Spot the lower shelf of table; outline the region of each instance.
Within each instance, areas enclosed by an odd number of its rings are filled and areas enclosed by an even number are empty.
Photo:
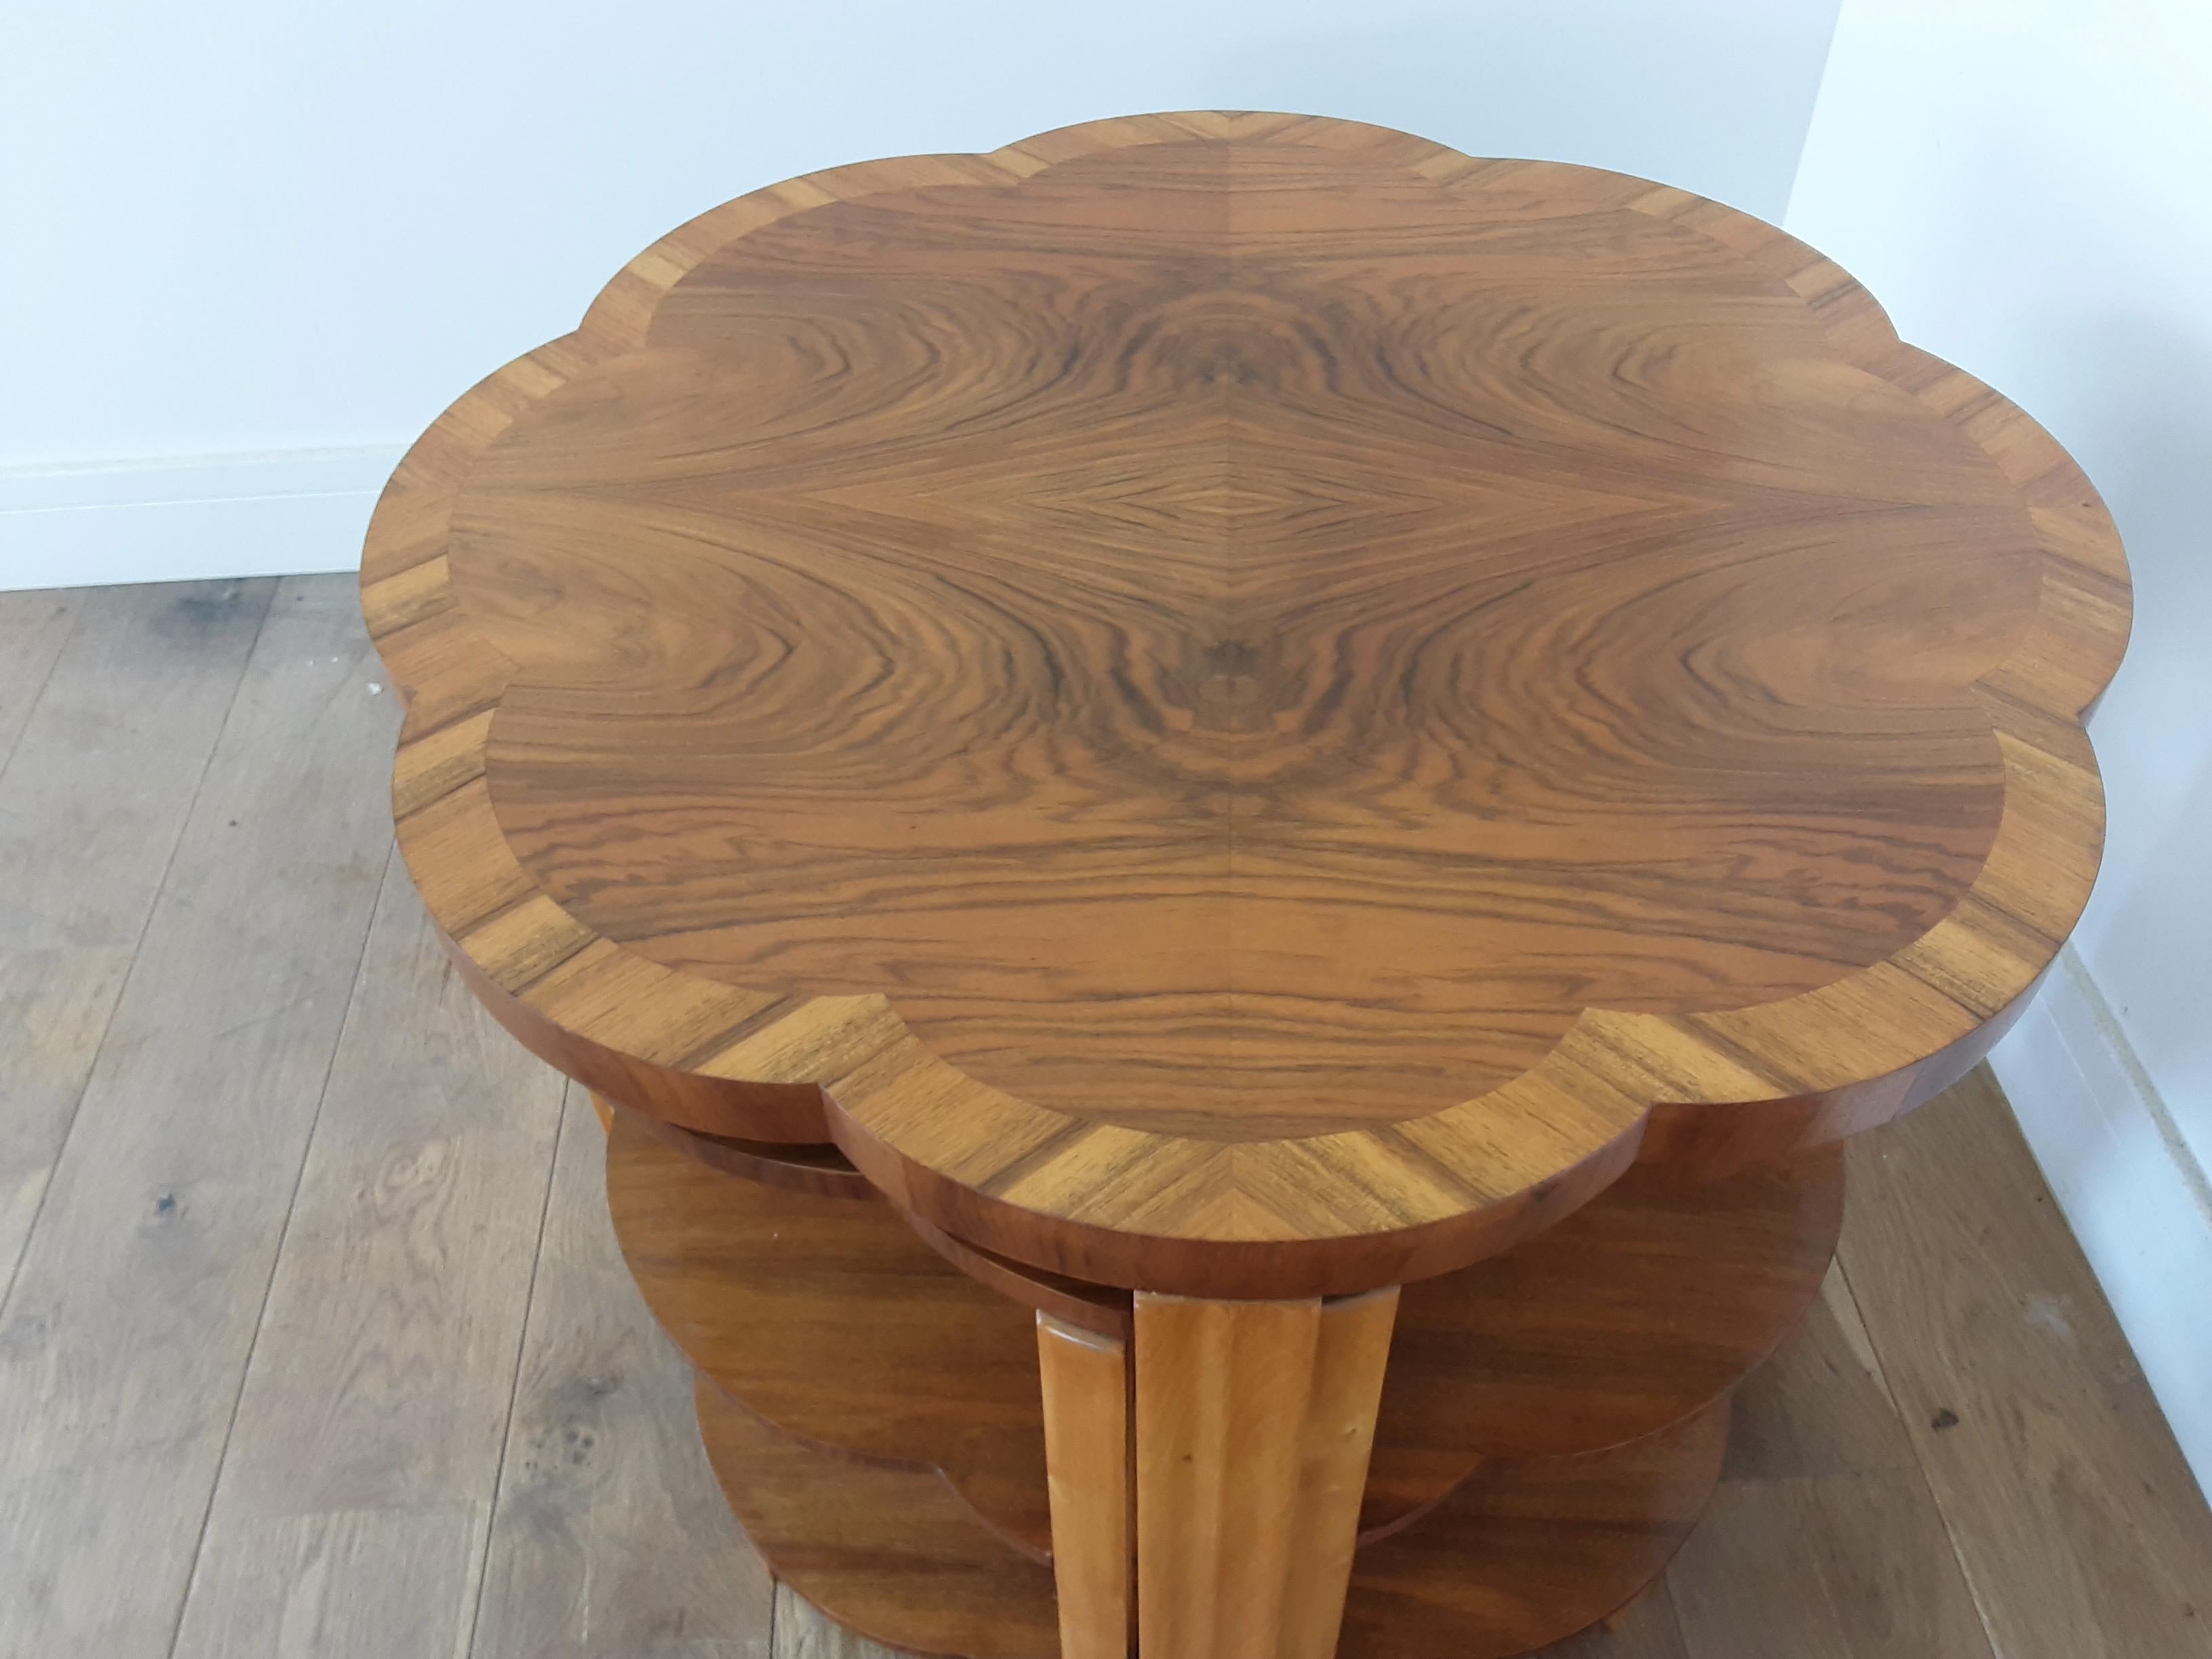
[[[1382,1389],[1340,1653],[1385,1659],[1472,1659],[1527,1652],[1602,1619],[1657,1574],[1702,1510],[1717,1475],[1732,1388],[1801,1317],[1831,1254],[1842,1212],[1842,1163],[1833,1149],[1692,1189],[1644,1171],[1508,1255],[1404,1291]],[[924,1243],[891,1207],[854,1187],[743,1179],[617,1113],[609,1142],[609,1199],[625,1256],[652,1309],[699,1369],[701,1429],[734,1510],[773,1568],[836,1620],[889,1645],[975,1659],[1018,1659],[1058,1653],[1034,1315]]]
[[[1727,1436],[1729,1402],[1724,1397],[1684,1421],[1623,1447],[1573,1456],[1502,1461],[1486,1466],[1403,1530],[1364,1545],[1356,1555],[1339,1650],[1342,1659],[1495,1659],[1526,1653],[1583,1629],[1626,1604],[1661,1572],[1706,1506],[1717,1480]],[[1052,1570],[1006,1543],[934,1471],[864,1462],[772,1428],[702,1376],[696,1389],[702,1435],[732,1509],[774,1571],[839,1623],[878,1642],[919,1653],[974,1659],[1053,1659],[1060,1651]]]

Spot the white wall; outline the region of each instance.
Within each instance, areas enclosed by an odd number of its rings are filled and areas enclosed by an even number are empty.
[[[1997,1066],[2197,1469],[2212,1484],[2212,890],[2203,826],[2212,820],[2212,308],[2203,302],[2212,241],[2212,9],[2194,0],[1138,0],[1078,10],[987,0],[629,6],[404,0],[339,8],[253,0],[14,8],[0,42],[0,587],[347,567],[376,490],[405,442],[476,377],[569,325],[606,275],[662,230],[726,197],[800,171],[881,154],[988,148],[1037,129],[1135,108],[1291,107],[1399,125],[1476,153],[1553,155],[1649,174],[1787,222],[1867,280],[1909,337],[1979,374],[2034,411],[2085,464],[2113,507],[2135,561],[2141,611],[2131,655],[2094,728],[2112,804],[2106,875],[2076,945]]]
[[[2106,780],[2111,825],[2101,882],[2068,960],[1996,1061],[2000,1077],[2199,1474],[2212,1487],[2212,1209],[2203,1170],[2212,1156],[2212,7],[2191,0],[1846,0],[1788,218],[1788,228],[1851,269],[1886,304],[1901,334],[2005,391],[2063,441],[2103,492],[2127,544],[2137,587],[2136,628],[2124,666],[2090,726]]]
[[[1477,153],[1546,155],[1639,172],[1778,216],[1811,111],[1838,0],[1163,0],[1064,9],[993,0],[601,4],[573,0],[395,0],[337,6],[264,0],[9,7],[0,58],[0,587],[347,566],[375,491],[406,441],[481,374],[570,326],[605,277],[662,231],[720,200],[799,172],[878,155],[990,148],[1039,129],[1135,109],[1202,106],[1292,108],[1395,124]]]

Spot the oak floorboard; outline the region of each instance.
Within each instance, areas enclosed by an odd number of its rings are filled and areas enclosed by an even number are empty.
[[[227,1528],[222,1556],[213,1559],[213,1578],[197,1577],[176,1652],[229,1656],[313,1656],[315,1659],[392,1659],[397,1656],[459,1654],[466,1640],[470,1601],[463,1597],[457,1620],[453,1597],[447,1593],[459,1563],[480,1561],[484,1516],[481,1505],[451,1504],[440,1507],[329,1510],[280,1516]]]
[[[168,1652],[232,1415],[391,844],[386,787],[362,757],[391,741],[397,713],[364,639],[349,582],[330,578],[284,581],[276,592],[148,921],[0,1322],[0,1654],[158,1656]],[[140,785],[118,775],[110,787],[130,798]]]
[[[0,704],[0,1029],[8,1035],[0,1148],[53,1087],[86,1104],[0,1324],[0,1654],[161,1654],[185,1579],[260,1300],[321,1074],[310,1062],[326,995],[331,1042],[369,921],[392,714],[342,662],[350,587],[293,581],[258,652],[253,640],[268,582],[92,591],[28,705]],[[1940,1654],[1866,1620],[1880,1610],[1820,1586],[1778,1599],[1795,1563],[1814,1561],[1844,1589],[1886,1589],[1908,1554],[1938,1581],[1954,1536],[2003,1657],[2191,1659],[2211,1650],[2202,1600],[2159,1603],[2160,1583],[2209,1583],[2203,1510],[2120,1336],[1990,1085],[1979,1079],[1858,1147],[1844,1261],[1802,1336],[1745,1386],[1723,1499],[1660,1588],[1544,1659],[1712,1659],[1716,1654]],[[565,1117],[477,1615],[475,1652],[503,1659],[887,1659],[768,1580],[714,1492],[692,1419],[689,1369],[649,1322],[609,1237],[598,1132],[578,1091]],[[480,1509],[323,1509],[267,1529],[268,1577],[294,1576],[282,1638],[320,1654],[450,1652],[464,1636],[440,1616],[403,1628],[364,1587],[401,1571],[431,1583],[485,1549]],[[347,1261],[349,1296],[413,1298],[418,1258],[380,1235]],[[257,1651],[258,1626],[214,1620],[199,1639],[220,1650]],[[314,1249],[311,1170],[283,1254]],[[319,1480],[297,1443],[258,1478]],[[250,1405],[231,1441],[238,1468],[256,1461]],[[361,1005],[392,993],[374,955],[362,971]],[[70,951],[108,965],[72,981]],[[526,1189],[544,1168],[499,1172]]]
[[[836,1624],[788,1585],[779,1583],[775,1588],[775,1618],[772,1659],[903,1659],[896,1650],[884,1647]]]
[[[0,592],[0,776],[60,654],[88,599],[104,590],[83,589]]]
[[[566,1085],[510,1039],[457,977],[412,887],[396,868],[386,884],[253,1348],[175,1647],[179,1656],[458,1652],[472,1617]]]
[[[0,1031],[10,1032],[0,1109],[0,1297],[16,1267],[171,858],[270,602],[270,582],[194,583],[101,589],[77,596],[0,594]]]
[[[562,1122],[492,1528],[471,1659],[769,1659],[772,1583],[732,1518],[708,1465],[696,1420],[691,1367],[654,1323],[619,1255],[605,1200],[605,1141],[586,1091],[571,1086]]]
[[[1598,1626],[1542,1650],[1541,1659],[1688,1659],[1669,1592],[1662,1580]]]
[[[1929,1107],[1851,1145],[1852,1222],[1839,1254],[1872,1341],[1998,1652],[2006,1659],[2197,1659],[2212,1651],[2212,1516],[2082,1255],[2051,1196],[1994,1080],[1983,1068]]]
[[[1990,1649],[1924,1477],[1894,1413],[1880,1366],[1866,1344],[1842,1273],[1832,1266],[1820,1298],[1785,1349],[1740,1389],[1729,1455],[1712,1508],[1671,1567],[1668,1582],[1691,1659],[1763,1659],[1779,1652],[1817,1659],[1990,1659]]]

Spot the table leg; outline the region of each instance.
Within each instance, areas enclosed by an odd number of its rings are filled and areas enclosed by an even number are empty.
[[[1073,1326],[1040,1311],[1036,1324],[1061,1659],[1129,1659],[1133,1632],[1133,1499],[1130,1457],[1127,1346],[1121,1340]]]
[[[1139,1293],[1135,1308],[1134,1413],[1139,1654],[1146,1659],[1323,1659],[1335,1649],[1396,1298],[1395,1289],[1337,1301],[1220,1302]]]
[[[887,1204],[820,1189],[821,1158],[744,1180],[619,1111],[608,1148],[608,1199],[617,1238],[646,1299],[708,1380],[699,1391],[702,1434],[732,1507],[778,1574],[850,1627],[915,1651],[1032,1659],[1126,1659],[1134,1626],[1150,1659],[1323,1659],[1339,1642],[1372,1659],[1499,1659],[1529,1653],[1594,1623],[1660,1573],[1712,1493],[1727,1439],[1729,1390],[1801,1316],[1831,1253],[1843,1211],[1839,1148],[1692,1188],[1641,1170],[1508,1258],[1373,1297],[1283,1304],[1086,1298],[1040,1279],[1056,1329],[939,1255]],[[1132,1493],[1141,1510],[1136,1620],[1129,1613]],[[1345,1594],[1356,1503],[1370,1531]],[[1012,1265],[994,1261],[991,1284],[1024,1283]]]
[[[1396,1286],[1322,1304],[1314,1374],[1300,1434],[1300,1483],[1278,1659],[1328,1659],[1335,1653],[1350,1577],[1379,1401],[1400,1296]]]

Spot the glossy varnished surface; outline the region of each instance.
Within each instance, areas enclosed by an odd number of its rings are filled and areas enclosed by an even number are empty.
[[[1729,1428],[1729,1404],[1723,1399],[1669,1427],[1625,1445],[1577,1455],[1501,1461],[1486,1467],[1421,1522],[1363,1552],[1355,1565],[1339,1652],[1343,1659],[1508,1659],[1571,1635],[1620,1607],[1662,1571],[1705,1510],[1718,1479]]]
[[[1675,191],[1571,167],[1480,161],[1383,130],[1290,118],[1193,116],[1094,124],[981,155],[868,163],[740,198],[641,255],[570,335],[494,376],[425,434],[380,507],[363,574],[371,626],[410,701],[396,794],[408,861],[482,994],[538,1050],[623,1101],[691,1128],[748,1139],[834,1139],[904,1204],[985,1248],[1099,1280],[1209,1294],[1340,1291],[1448,1267],[1501,1246],[1616,1176],[1656,1107],[1668,1155],[1707,1156],[1702,1108],[1777,1111],[1724,1131],[1770,1153],[1889,1116],[1961,1070],[2052,956],[2094,874],[2102,805],[2080,720],[2124,641],[2125,568],[2094,492],[2047,436],[1988,389],[1905,345],[1844,273],[1765,225]]]
[[[657,1318],[703,1373],[776,1428],[861,1460],[942,1475],[949,1501],[1040,1562],[1049,1560],[1051,1544],[1034,1315],[961,1273],[910,1233],[890,1206],[763,1184],[716,1170],[655,1141],[626,1113],[616,1118],[608,1141],[607,1198],[625,1260]]]
[[[579,1090],[550,1164],[544,1082],[447,976],[400,872],[385,879],[369,951],[353,882],[376,887],[389,741],[389,679],[347,620],[348,579],[258,584],[0,596],[0,625],[60,610],[53,669],[0,662],[0,804],[15,884],[0,929],[21,1032],[8,1085],[14,1127],[77,1113],[62,1158],[18,1139],[0,1330],[0,1653],[42,1655],[265,1652],[298,1631],[321,1652],[461,1652],[483,1659],[590,1659],[685,1649],[688,1659],[890,1659],[783,1595],[771,1637],[769,1578],[728,1516],[699,1443],[689,1362],[654,1328],[615,1247],[600,1182],[606,1148]],[[2200,1655],[2212,1565],[2212,1516],[2002,1098],[1984,1075],[1852,1148],[1853,1208],[1841,1261],[1805,1333],[1745,1385],[1721,1497],[1654,1595],[1620,1628],[1577,1639],[1556,1659],[1702,1659],[1871,1654],[1987,1659],[1986,1620],[2008,1659]],[[1049,1621],[1050,1571],[1012,1555],[1030,1576],[1004,1616]],[[271,1137],[278,1104],[315,1127]],[[966,1617],[997,1605],[952,1589]]]
[[[1946,913],[1987,853],[2002,799],[2000,756],[1966,686],[2016,642],[2037,599],[2033,538],[2008,483],[1972,443],[1905,393],[1838,367],[1810,307],[1721,243],[1575,193],[1455,195],[1393,165],[1191,139],[1079,157],[1018,185],[895,189],[789,216],[718,248],[667,298],[640,350],[574,379],[511,428],[460,487],[450,553],[463,605],[518,667],[488,747],[491,804],[524,869],[575,919],[657,963],[738,985],[890,999],[921,1042],[982,1083],[1085,1118],[1239,1139],[1426,1115],[1528,1070],[1585,1006],[1681,1013],[1776,1000],[1888,957]]]
[[[1127,1659],[1134,1633],[1136,1547],[1128,1342],[1040,1314],[1036,1324],[1061,1659]]]
[[[1683,1192],[1639,1170],[1555,1228],[1492,1260],[1406,1288],[1400,1296],[1358,1526],[1371,1540],[1416,1520],[1487,1461],[1577,1454],[1641,1437],[1683,1420],[1732,1387],[1782,1339],[1809,1304],[1832,1250],[1843,1206],[1842,1150],[1828,1147],[1792,1163]],[[700,1369],[778,1429],[863,1459],[937,1472],[986,1528],[1037,1560],[1052,1550],[1034,1316],[988,1282],[961,1272],[914,1234],[891,1207],[737,1177],[684,1155],[625,1112],[615,1116],[607,1149],[609,1207],[631,1273],[658,1318]],[[1289,1363],[1278,1353],[1258,1369],[1270,1376]]]
[[[1729,1406],[1723,1401],[1682,1423],[1627,1445],[1578,1456],[1501,1462],[1486,1468],[1419,1526],[1363,1550],[1353,1563],[1338,1654],[1344,1659],[1510,1659],[1572,1634],[1627,1602],[1662,1571],[1711,1498],[1727,1437]],[[1053,1659],[1066,1651],[1058,1638],[1048,1574],[965,1516],[941,1486],[912,1471],[845,1459],[766,1424],[703,1376],[696,1388],[701,1430],[724,1492],[751,1537],[784,1578],[848,1627],[912,1652],[976,1659]],[[1180,1646],[1170,1650],[1224,1654],[1245,1649]],[[1230,1644],[1249,1635],[1248,1624],[1224,1632]],[[1613,1650],[1598,1637],[1593,1653]]]
[[[858,1461],[778,1429],[756,1415],[702,1375],[696,1385],[699,1430],[730,1507],[780,1579],[837,1617],[830,1642],[852,1641],[852,1633],[896,1644],[900,1651],[959,1659],[1056,1659],[1060,1653],[1052,1572],[982,1527],[945,1486],[926,1470]]]

